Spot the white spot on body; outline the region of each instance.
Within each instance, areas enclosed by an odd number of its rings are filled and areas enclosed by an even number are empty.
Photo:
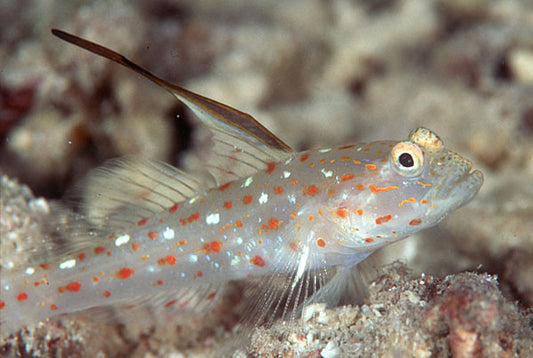
[[[59,264],[59,268],[61,269],[65,269],[74,268],[76,264],[76,260],[74,259],[69,259],[71,260],[67,260]]]
[[[324,168],[322,170],[321,168],[321,173],[327,178],[332,176],[333,175],[333,171],[329,170],[329,171]]]
[[[285,178],[285,179],[289,177],[290,177],[291,173],[292,172],[287,171],[283,171],[283,178]]]
[[[32,275],[35,271],[36,270],[32,267],[28,267],[25,271],[26,275]]]
[[[248,187],[253,181],[254,180],[253,177],[248,177],[245,181],[241,186],[241,187],[245,188],[243,187]]]
[[[198,256],[196,255],[190,255],[189,257],[189,261],[192,263],[196,263],[198,260]]]
[[[175,238],[175,232],[172,228],[168,227],[167,226],[163,232],[163,235],[164,239],[169,240],[171,240]]]
[[[294,194],[290,194],[288,197],[288,201],[292,204],[296,204],[296,198]]]
[[[219,213],[211,213],[206,216],[206,223],[209,225],[214,225],[219,223],[220,221],[220,217]]]
[[[130,238],[130,236],[126,234],[126,235],[119,236],[115,241],[115,245],[118,247],[129,242]]]
[[[332,150],[331,148],[326,148],[318,150],[318,152],[323,153],[324,153],[328,152]]]
[[[262,192],[258,200],[259,204],[264,204],[268,202],[268,194],[267,194],[264,192]]]

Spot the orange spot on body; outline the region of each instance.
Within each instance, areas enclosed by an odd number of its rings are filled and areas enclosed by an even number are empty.
[[[265,172],[269,174],[273,172],[275,169],[276,165],[274,161],[269,161],[265,164],[267,164],[267,168]]]
[[[190,223],[194,221],[197,221],[198,220],[200,216],[199,212],[197,212],[193,214],[187,218],[187,221]]]
[[[344,145],[346,146],[341,146],[337,148],[340,150],[342,150],[352,148],[356,146],[354,145]]]
[[[111,295],[110,291],[106,291],[102,294],[104,295],[102,296],[107,298],[111,296]]]
[[[23,301],[27,299],[28,298],[28,294],[24,292],[17,294],[17,300],[19,301]]]
[[[225,203],[224,201],[223,207],[228,210],[232,208],[232,202],[230,201],[226,201]]]
[[[279,186],[278,187],[274,187],[274,193],[277,194],[282,194],[283,192],[283,187]]]
[[[0,301],[0,309],[6,308],[5,307],[6,305],[4,301]]]
[[[312,196],[318,193],[319,191],[319,189],[314,185],[310,185],[304,192],[304,194],[310,195]]]
[[[251,259],[251,262],[255,265],[259,267],[263,267],[265,266],[265,262],[263,258],[261,256],[257,255]]]
[[[346,161],[350,161],[351,159],[350,157],[344,156],[345,157],[341,157],[340,160],[342,162]]]
[[[79,282],[74,282],[67,284],[66,287],[67,290],[72,292],[76,292],[80,291],[81,287],[81,283]]]
[[[366,243],[371,243],[375,240],[373,238],[369,237],[364,239]]]
[[[392,219],[392,215],[390,214],[387,215],[378,217],[375,221],[377,225],[385,223],[391,220]]]
[[[157,239],[157,231],[151,231],[153,232],[148,232],[148,234],[147,234],[150,239],[153,240]]]
[[[226,190],[231,184],[233,182],[228,182],[219,187],[219,190],[222,191]]]
[[[302,156],[301,154],[300,161],[302,162],[306,161],[309,157],[309,154],[303,154]]]
[[[222,242],[218,241],[213,241],[209,243],[204,243],[202,247],[204,254],[206,254],[206,255],[212,252],[220,252],[222,248],[223,245]]]
[[[324,239],[322,238],[318,238],[316,244],[317,242],[317,246],[321,248],[325,247],[326,245],[326,243]]]
[[[252,202],[253,198],[251,195],[245,195],[242,200],[242,203],[245,204],[250,204]]]
[[[417,185],[418,184],[425,187],[432,186],[432,184],[430,183],[424,183],[420,181],[417,181]]]
[[[350,180],[354,178],[354,175],[352,174],[345,174],[347,175],[343,175],[339,177],[339,181],[345,181]]]
[[[116,272],[115,277],[119,279],[128,279],[135,274],[135,270],[130,268],[125,267]]]
[[[59,307],[55,304],[51,304],[50,307],[51,310],[57,310],[58,308]]]
[[[133,243],[132,245],[132,249],[135,251],[139,250],[140,249],[140,245],[137,243]]]
[[[203,272],[202,271],[198,271],[195,276],[198,277],[202,277],[203,276]]]
[[[169,307],[173,305],[177,302],[177,299],[173,299],[175,300],[172,300],[165,304],[165,307]]]
[[[209,300],[215,297],[216,293],[216,291],[212,292],[206,297],[206,300]]]
[[[38,265],[43,269],[46,270],[50,269],[49,268],[48,264],[42,264]]]
[[[243,225],[241,221],[239,220],[236,221],[236,226],[238,227],[242,227]]]
[[[426,199],[422,199],[421,201],[420,199],[420,204],[426,204],[428,201]]]
[[[176,202],[173,206],[168,209],[168,210],[170,213],[174,213],[178,208],[178,204]]]
[[[356,212],[359,216],[362,216],[363,214],[363,210],[361,209],[357,209]]]
[[[93,278],[93,282],[97,283],[98,281],[99,283],[100,278],[98,276],[94,276]]]
[[[374,185],[370,185],[369,187],[372,192],[377,193],[385,192],[397,189],[399,189],[399,187],[397,186],[379,187]]]
[[[366,164],[365,167],[371,170],[375,170],[377,168],[376,165],[372,164]]]
[[[81,253],[78,255],[78,259],[81,261],[83,261],[86,257],[85,253]]]
[[[149,218],[144,218],[140,220],[137,224],[139,226],[143,226],[147,223],[148,219]]]
[[[410,197],[410,198],[403,200],[402,200],[398,206],[401,207],[406,203],[416,203],[416,199],[414,197]]]
[[[94,249],[95,254],[101,254],[105,252],[106,250],[106,248],[102,246],[99,246]]]
[[[346,218],[347,216],[348,210],[344,208],[338,208],[336,212],[337,216],[339,216],[341,218]]]
[[[409,223],[410,226],[416,226],[421,224],[422,222],[423,221],[419,218],[418,218],[411,220]]]
[[[278,220],[275,218],[271,218],[270,220],[269,218],[268,224],[269,228],[274,229],[278,228],[280,224]]]
[[[356,189],[361,191],[365,189],[365,188],[362,184],[359,184],[355,185],[355,187]]]

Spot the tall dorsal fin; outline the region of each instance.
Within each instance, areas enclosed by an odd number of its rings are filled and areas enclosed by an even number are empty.
[[[54,35],[68,42],[120,64],[140,74],[168,91],[189,108],[213,134],[214,145],[208,163],[208,169],[215,178],[219,184],[245,176],[258,170],[267,168],[267,162],[284,160],[294,150],[248,114],[170,83],[160,78],[131,61],[122,55],[110,49],[60,30],[52,29]]]

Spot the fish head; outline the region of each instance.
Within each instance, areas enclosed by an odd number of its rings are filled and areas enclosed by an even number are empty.
[[[359,178],[359,186],[352,183],[344,184],[344,196],[341,201],[335,201],[334,207],[348,207],[351,214],[348,221],[335,220],[343,229],[346,245],[354,247],[364,242],[368,243],[367,247],[374,248],[385,245],[437,224],[452,211],[469,202],[478,192],[483,182],[483,174],[478,170],[473,170],[471,162],[458,154],[447,149],[440,138],[426,127],[412,130],[407,140],[399,142],[379,142],[369,145],[367,153],[366,168],[372,168]]]

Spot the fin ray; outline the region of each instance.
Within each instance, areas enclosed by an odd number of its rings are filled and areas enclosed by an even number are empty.
[[[248,153],[251,147],[255,149],[254,155],[262,161],[262,166],[266,166],[268,161],[280,161],[293,153],[293,149],[272,133],[248,114],[221,103],[165,81],[131,61],[122,55],[110,49],[92,42],[56,29],[51,29],[54,35],[66,41],[126,67],[140,74],[166,90],[187,106],[212,133],[214,138],[230,144],[230,148],[218,148],[216,144],[212,148],[209,162],[211,167],[225,168],[226,165],[230,165],[232,169],[211,171],[218,184],[222,184],[230,180],[234,180],[236,176],[246,175],[250,173],[246,166],[241,164],[241,157],[235,154],[248,147]],[[232,160],[225,160],[223,155],[233,158]],[[240,173],[235,175],[230,173]]]

